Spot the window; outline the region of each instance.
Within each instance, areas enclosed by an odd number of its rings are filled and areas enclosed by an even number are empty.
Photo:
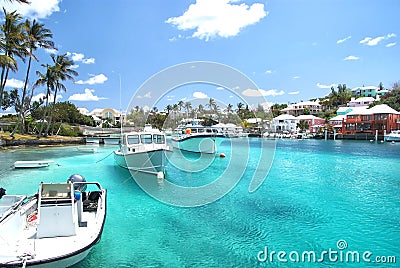
[[[165,142],[165,137],[162,135],[154,134],[156,135],[153,135],[154,142],[157,144],[164,144]]]
[[[128,144],[139,144],[139,136],[137,135],[130,135],[126,138],[128,139]]]
[[[113,118],[113,114],[111,112],[107,112],[104,114],[104,118],[107,119],[112,119]]]
[[[140,137],[143,144],[148,144],[152,143],[152,135],[150,134],[141,134]]]

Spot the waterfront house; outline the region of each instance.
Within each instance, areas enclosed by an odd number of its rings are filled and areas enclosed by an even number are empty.
[[[325,126],[325,119],[317,117],[313,115],[299,115],[297,118],[297,122],[299,122],[303,120],[308,122],[309,128],[309,132],[312,133],[316,133],[322,128]]]
[[[273,122],[272,124],[274,132],[281,132],[285,131],[292,132],[296,130],[297,126],[298,120],[295,116],[288,114],[282,114],[278,116],[274,118],[273,117]]]
[[[345,138],[369,138],[374,136],[377,130],[378,135],[382,136],[389,133],[393,130],[400,129],[400,112],[397,111],[385,104],[380,104],[382,105],[377,105],[371,108],[362,107],[362,109],[357,109],[347,114],[343,121],[343,126],[342,133]]]

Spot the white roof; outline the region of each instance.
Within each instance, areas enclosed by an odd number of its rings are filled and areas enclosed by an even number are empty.
[[[287,114],[282,114],[274,118],[274,120],[297,120],[297,118],[295,116]]]
[[[299,115],[297,118],[297,119],[302,120],[317,119],[323,119],[318,117],[317,117],[313,115]]]
[[[346,115],[359,115],[378,114],[400,114],[400,113],[389,106],[385,104],[380,104],[368,109],[368,106],[352,107],[352,111]]]
[[[399,112],[395,110],[389,106],[385,104],[382,104],[374,106],[373,107],[369,109],[371,113],[376,114],[400,114],[400,112]]]
[[[342,121],[345,117],[346,119],[346,115],[338,115],[330,119],[328,120],[330,121]]]
[[[352,111],[346,114],[348,115],[355,115],[370,114],[372,113],[368,110],[368,106],[361,106],[357,107],[351,107]]]
[[[375,101],[375,98],[371,97],[361,97],[354,100],[349,101],[351,102],[371,102]]]

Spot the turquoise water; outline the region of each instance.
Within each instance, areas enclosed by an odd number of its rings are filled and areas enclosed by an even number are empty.
[[[0,187],[6,188],[8,194],[30,194],[36,191],[40,182],[64,181],[73,173],[82,174],[89,181],[99,181],[108,191],[108,207],[107,220],[102,239],[92,250],[89,256],[74,267],[333,267],[387,267],[380,263],[368,263],[361,261],[355,264],[331,260],[325,255],[322,262],[302,261],[279,262],[276,255],[263,262],[256,256],[267,248],[269,253],[273,251],[298,252],[315,251],[318,259],[324,250],[338,250],[337,240],[345,240],[348,247],[340,252],[345,254],[347,250],[372,253],[371,260],[377,257],[396,256],[397,264],[384,264],[388,267],[399,267],[400,258],[400,144],[377,144],[361,141],[282,140],[278,141],[273,165],[266,179],[257,191],[249,193],[248,188],[257,164],[262,144],[259,139],[250,139],[250,158],[243,177],[232,191],[217,201],[203,206],[188,208],[176,207],[159,202],[144,192],[132,178],[129,172],[114,165],[111,153],[116,147],[110,146],[99,147],[98,153],[79,153],[74,146],[58,148],[44,148],[33,150],[20,149],[0,151]],[[167,168],[167,180],[185,186],[201,186],[216,180],[229,163],[230,143],[224,142],[219,150],[227,153],[227,158],[209,157],[200,160],[210,163],[209,167],[193,173],[185,173],[170,163]],[[41,169],[12,169],[15,160],[34,160],[51,159],[57,164]],[[198,156],[188,153],[172,159],[179,162],[182,157],[195,162]]]

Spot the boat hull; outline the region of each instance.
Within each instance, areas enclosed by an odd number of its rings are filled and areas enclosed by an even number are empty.
[[[37,238],[36,235],[30,235],[27,239],[19,241],[14,241],[17,237],[15,234],[20,227],[24,228],[27,217],[37,203],[36,199],[33,199],[26,204],[18,211],[1,222],[0,227],[0,233],[2,233],[5,242],[0,244],[0,267],[61,267],[68,267],[76,264],[86,258],[92,248],[100,241],[104,227],[106,216],[106,190],[101,190],[101,197],[99,197],[96,215],[94,218],[89,217],[85,219],[89,220],[86,226],[78,227],[83,229],[76,232],[82,236],[51,237]],[[89,233],[83,237],[83,232]],[[29,227],[35,229],[37,227]],[[7,244],[7,248],[3,247]]]
[[[41,161],[17,161],[14,163],[14,167],[17,168],[36,168],[47,167],[51,164],[49,163],[53,163],[53,161],[48,160],[45,160]]]
[[[198,153],[202,153],[213,154],[217,152],[219,146],[223,139],[224,138],[213,136],[202,136],[198,135],[200,136],[191,136],[179,139],[173,138],[172,141],[172,146],[175,148],[182,150]]]
[[[165,156],[165,149],[157,149],[143,152],[133,152],[124,154],[119,150],[114,151],[114,159],[117,164],[121,167],[132,170],[149,173],[157,173],[164,170]]]

